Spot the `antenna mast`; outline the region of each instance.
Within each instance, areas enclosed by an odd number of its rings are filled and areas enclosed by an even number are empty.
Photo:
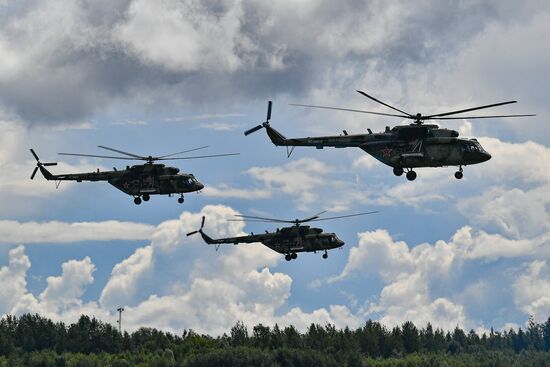
[[[123,307],[119,307],[117,310],[119,314],[119,317],[117,321],[119,328],[119,333],[121,333],[121,320],[122,322],[121,317],[122,313],[124,310],[124,308]]]

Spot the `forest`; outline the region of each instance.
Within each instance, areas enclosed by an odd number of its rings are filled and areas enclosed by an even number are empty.
[[[82,315],[77,322],[69,325],[62,322],[55,322],[36,314],[25,314],[19,317],[7,315],[0,319],[0,367],[9,366],[99,366],[125,367],[130,366],[263,366],[268,367],[305,366],[347,366],[351,367],[366,366],[550,366],[550,316],[545,323],[539,324],[529,317],[526,329],[487,332],[479,335],[472,330],[467,332],[458,327],[451,331],[443,331],[428,324],[422,329],[409,322],[389,329],[378,322],[369,320],[361,327],[354,330],[348,328],[338,329],[331,325],[311,325],[302,333],[292,326],[280,327],[276,325],[272,327],[259,324],[250,328],[238,321],[226,334],[215,337],[199,334],[191,330],[186,330],[177,335],[152,328],[141,328],[134,332],[119,333],[118,329],[93,317]]]

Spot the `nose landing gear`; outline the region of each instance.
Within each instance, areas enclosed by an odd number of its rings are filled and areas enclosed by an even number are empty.
[[[325,252],[322,256],[323,259],[327,259],[328,258],[328,254],[326,250],[325,251]]]
[[[178,203],[183,204],[184,200],[184,197],[182,193],[181,195],[178,199]]]

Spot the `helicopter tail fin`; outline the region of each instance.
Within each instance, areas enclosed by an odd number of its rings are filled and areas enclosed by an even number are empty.
[[[40,170],[40,171],[44,177],[48,180],[50,180],[54,179],[54,175],[44,167],[49,166],[54,166],[58,164],[55,162],[42,163],[39,159],[39,158],[33,149],[32,148],[30,149],[31,153],[36,160],[37,162],[36,166],[33,171],[30,178],[33,180],[38,170]]]
[[[197,233],[200,233],[203,239],[207,244],[211,244],[214,243],[213,239],[207,235],[203,232],[203,228],[205,223],[205,216],[203,216],[201,221],[201,225],[199,230],[197,230],[187,233],[187,236],[189,236],[193,235]]]
[[[284,145],[285,141],[286,141],[286,137],[276,130],[269,125],[268,126],[267,124],[266,129],[267,134],[273,143],[273,144],[278,145]]]
[[[267,111],[266,120],[258,125],[245,131],[244,134],[246,136],[255,132],[263,128],[265,128],[269,137],[274,144],[278,146],[279,145],[285,145],[286,137],[280,133],[276,130],[270,126],[271,113],[272,109],[272,101],[268,101],[268,106]]]

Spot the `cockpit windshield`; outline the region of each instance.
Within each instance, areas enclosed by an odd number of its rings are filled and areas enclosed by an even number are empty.
[[[464,149],[469,152],[484,152],[484,150],[478,141],[469,141],[464,144]]]
[[[183,182],[185,182],[187,184],[192,185],[196,183],[198,181],[193,177],[183,177]]]

